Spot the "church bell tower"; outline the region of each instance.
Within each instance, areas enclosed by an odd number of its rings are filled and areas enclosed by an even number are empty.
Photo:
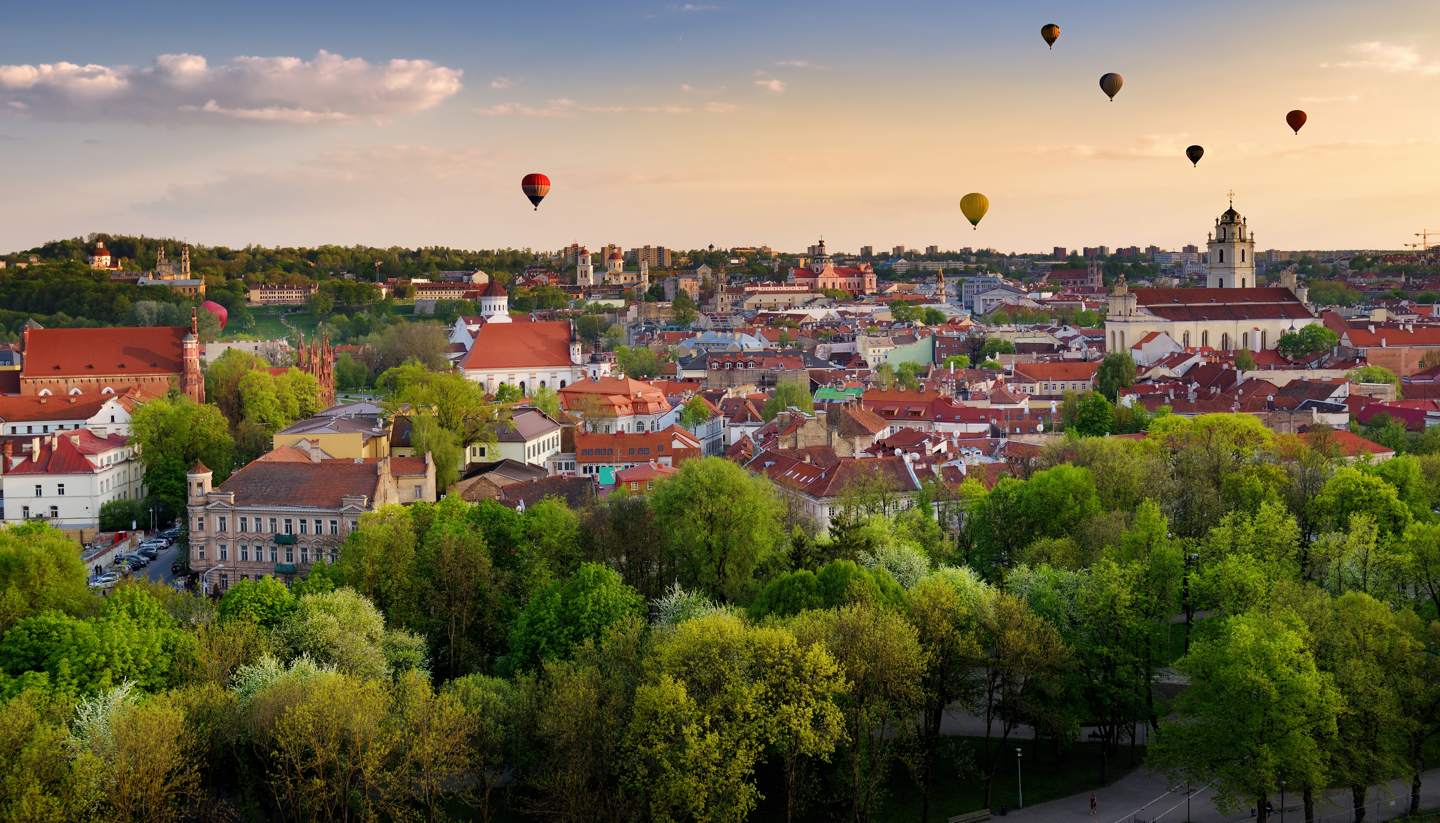
[[[1230,207],[1216,220],[1213,232],[1207,236],[1208,259],[1207,268],[1207,288],[1252,288],[1256,286],[1254,259],[1254,238],[1249,231],[1247,221],[1233,207],[1233,192]]]

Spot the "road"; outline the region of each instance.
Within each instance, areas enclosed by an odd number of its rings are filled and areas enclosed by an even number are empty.
[[[170,585],[174,582],[174,576],[171,571],[171,566],[180,556],[180,542],[172,543],[170,547],[160,552],[155,560],[150,562],[143,570],[149,580]]]

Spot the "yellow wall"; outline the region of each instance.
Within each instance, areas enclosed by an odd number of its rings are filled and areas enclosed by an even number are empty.
[[[388,437],[371,437],[367,443],[360,433],[338,433],[274,434],[272,447],[293,446],[303,440],[313,441],[324,451],[332,457],[342,459],[367,458],[382,458],[390,456]]]

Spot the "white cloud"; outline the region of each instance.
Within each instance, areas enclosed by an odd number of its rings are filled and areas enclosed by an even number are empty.
[[[0,101],[10,108],[34,117],[59,120],[125,119],[153,122],[236,120],[260,123],[310,124],[411,115],[434,107],[460,91],[462,71],[423,60],[396,59],[375,64],[321,50],[313,58],[244,56],[213,66],[200,54],[162,54],[145,67],[72,64],[0,65]]]
[[[514,83],[511,77],[505,76],[498,76],[489,83],[489,88],[496,90],[507,90],[513,87]]]
[[[788,59],[784,60],[776,61],[775,66],[783,68],[806,69],[822,69],[826,67],[809,60],[801,59]]]
[[[477,109],[477,113],[484,116],[497,117],[511,116],[545,118],[571,117],[583,114],[654,114],[727,113],[736,110],[736,105],[717,101],[709,101],[698,107],[689,105],[670,104],[648,105],[610,105],[582,104],[570,98],[555,98],[539,106],[517,103],[504,103]]]
[[[1038,154],[1059,154],[1084,159],[1100,159],[1141,160],[1183,158],[1185,150],[1192,142],[1188,134],[1184,133],[1142,135],[1128,145],[1100,146],[1081,144],[1044,145],[1028,147],[1027,152]]]
[[[1299,98],[1300,103],[1311,104],[1344,103],[1353,103],[1361,101],[1361,96],[1357,94],[1350,94],[1348,95],[1320,96],[1303,96]]]
[[[1391,73],[1417,74],[1424,76],[1440,76],[1440,61],[1430,60],[1421,55],[1416,46],[1390,43],[1382,41],[1369,41],[1351,44],[1347,49],[1354,59],[1333,62],[1321,63],[1322,68],[1359,69],[1376,70]]]
[[[720,6],[712,4],[687,2],[670,6],[672,10],[680,13],[700,13],[711,12],[720,10]]]
[[[786,83],[780,79],[774,78],[761,78],[753,81],[756,86],[774,94],[783,94],[786,90]]]

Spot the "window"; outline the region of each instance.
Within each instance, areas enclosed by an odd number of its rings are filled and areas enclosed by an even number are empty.
[[[271,517],[273,518],[269,518],[269,532],[273,534],[277,532],[277,522],[276,518]]]
[[[240,516],[239,521],[238,532],[244,533],[248,531],[248,518],[244,516]]]
[[[294,562],[294,547],[288,544],[285,551],[285,562],[293,564]]]
[[[204,517],[202,516],[196,518],[195,524],[194,531],[199,532],[203,532],[204,528]]]
[[[334,519],[329,520],[330,530],[330,534],[333,536],[338,536],[339,532],[338,524],[338,520]]]
[[[302,545],[300,552],[300,564],[307,564],[310,562],[309,551],[308,547]]]
[[[284,526],[284,534],[289,535],[294,534],[292,520],[289,518],[285,518],[283,522]]]
[[[202,560],[206,559],[206,551],[204,545],[197,546],[196,553],[197,559]]]
[[[418,499],[422,497],[423,493],[423,485],[417,483],[414,487],[414,497]]]
[[[42,486],[39,484],[34,484],[34,497],[42,497]]]
[[[334,564],[337,560],[337,549],[331,548],[328,555],[328,559],[331,564]]]
[[[319,518],[313,520],[313,532],[317,537],[323,533],[322,526],[322,522]]]
[[[299,534],[303,535],[307,534],[307,521],[302,517],[299,521]]]
[[[239,544],[239,559],[243,562],[249,562],[249,547],[245,544]]]
[[[22,519],[26,520],[30,519],[30,506],[22,506]]]
[[[227,545],[221,542],[218,546],[218,557],[220,561],[226,561],[228,558],[228,552]]]
[[[58,519],[59,514],[58,511],[58,506],[53,505],[49,507],[49,515],[51,519]]]
[[[1244,249],[1241,249],[1241,258],[1240,262],[1244,263],[1246,258],[1246,253]]]
[[[1224,250],[1222,247],[1219,251],[1219,256],[1218,263],[1224,263]],[[1223,231],[1222,234],[1223,236]]]
[[[227,532],[228,528],[228,518],[225,516],[219,516],[217,519],[217,531],[221,533]]]
[[[65,484],[61,483],[57,485],[57,496],[65,496]]]
[[[278,562],[278,548],[273,545],[270,548],[270,562],[274,563]]]

